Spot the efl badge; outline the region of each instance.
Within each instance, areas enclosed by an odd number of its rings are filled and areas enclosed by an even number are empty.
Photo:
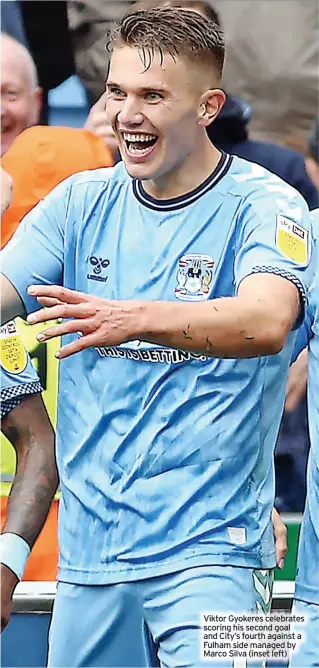
[[[286,257],[299,265],[305,265],[308,261],[308,230],[292,220],[282,215],[277,215],[276,240],[276,245],[279,251]]]
[[[209,290],[212,282],[214,262],[211,256],[195,254],[188,254],[181,257],[179,261],[179,267],[177,275],[177,285],[175,289],[175,295],[178,299],[186,301],[196,301],[207,300],[209,296]]]
[[[1,355],[1,365],[6,372],[13,374],[19,374],[26,368],[27,362],[27,353],[22,343],[21,338],[17,331],[15,323],[12,321],[1,327],[0,333]]]

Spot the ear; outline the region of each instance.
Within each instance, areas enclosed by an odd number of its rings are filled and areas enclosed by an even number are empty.
[[[205,127],[209,126],[218,116],[226,100],[226,95],[223,90],[219,89],[210,89],[204,93],[201,97],[199,105],[198,114],[198,124]]]
[[[31,125],[37,125],[39,122],[41,110],[42,109],[43,99],[42,89],[38,87],[33,94],[32,107],[31,121]]]

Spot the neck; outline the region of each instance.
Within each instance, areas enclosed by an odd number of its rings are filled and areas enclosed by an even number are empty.
[[[183,163],[156,179],[143,181],[143,186],[147,194],[157,199],[170,199],[184,195],[201,185],[217,167],[221,157],[220,151],[212,145],[209,139],[205,137],[200,149],[190,155]]]

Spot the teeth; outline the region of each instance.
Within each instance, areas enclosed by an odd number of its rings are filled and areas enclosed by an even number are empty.
[[[134,142],[142,142],[151,141],[157,138],[155,135],[145,134],[133,134],[124,132],[123,135],[125,141]]]
[[[142,147],[139,147],[135,144],[131,144],[128,150],[130,154],[141,155],[145,154],[150,149],[146,149]]]

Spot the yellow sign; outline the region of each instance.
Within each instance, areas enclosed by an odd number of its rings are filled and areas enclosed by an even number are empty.
[[[39,375],[42,386],[44,390],[42,396],[54,428],[56,424],[57,394],[58,370],[58,361],[54,355],[60,346],[60,339],[54,339],[42,344],[37,341],[36,335],[41,332],[48,323],[44,323],[31,326],[20,319],[15,320],[17,334],[13,336],[21,337],[23,343],[30,355],[33,364]],[[1,468],[2,480],[8,481],[13,478],[15,470],[15,455],[13,447],[1,433]],[[11,482],[1,482],[1,495],[8,495],[11,487]],[[1,354],[1,364],[2,362],[2,352]]]
[[[282,215],[277,215],[276,244],[279,251],[286,257],[299,265],[306,265],[308,261],[308,231],[298,223]]]
[[[1,365],[8,373],[15,374],[21,373],[25,368],[27,364],[27,356],[26,351],[23,345],[21,337],[17,331],[16,325],[14,321],[12,321],[1,327],[0,338],[0,357]]]

